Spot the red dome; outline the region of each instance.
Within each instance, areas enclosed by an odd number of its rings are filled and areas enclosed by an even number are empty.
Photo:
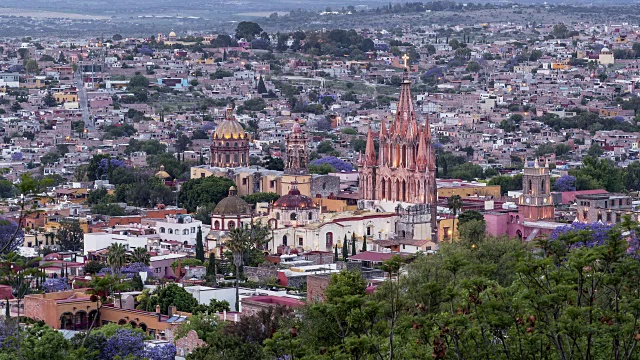
[[[315,208],[317,207],[310,197],[301,194],[297,188],[291,188],[288,194],[281,197],[273,204],[273,208],[293,209],[291,208]]]

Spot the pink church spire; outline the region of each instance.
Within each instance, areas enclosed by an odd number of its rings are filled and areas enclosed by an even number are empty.
[[[417,165],[419,171],[425,171],[427,168],[429,157],[425,133],[426,133],[426,129],[420,132],[419,139],[418,152],[416,161]]]
[[[371,129],[369,129],[367,137],[366,147],[364,161],[366,166],[375,166],[377,162],[373,137]]]

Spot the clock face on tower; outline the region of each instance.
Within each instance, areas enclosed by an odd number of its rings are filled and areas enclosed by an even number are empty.
[[[529,204],[531,201],[531,199],[530,198],[526,198],[525,201],[525,203]]]

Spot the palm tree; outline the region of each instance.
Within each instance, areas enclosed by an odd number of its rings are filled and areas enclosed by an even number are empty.
[[[239,290],[240,268],[243,264],[244,254],[254,247],[259,247],[269,242],[270,240],[270,229],[259,222],[250,226],[239,226],[233,229],[229,233],[229,239],[225,242],[225,246],[233,253],[233,261],[235,268],[236,284],[235,282],[236,296],[235,310],[239,312]]]
[[[134,249],[132,253],[130,258],[131,262],[138,263],[142,263],[148,266],[150,263],[150,256],[145,248],[141,247],[139,247]]]
[[[124,289],[127,285],[121,281],[119,277],[115,275],[112,276],[107,274],[103,277],[93,277],[91,282],[89,284],[89,288],[87,292],[91,297],[91,301],[96,303],[96,313],[93,318],[86,334],[82,342],[82,346],[83,346],[91,331],[95,325],[96,321],[100,314],[102,307],[107,300],[109,295],[110,294]],[[117,243],[112,245],[119,245],[123,248],[125,247]]]
[[[119,273],[121,268],[125,264],[126,256],[126,249],[124,245],[118,243],[114,243],[108,247],[108,252],[107,261],[111,268],[114,273]]]
[[[462,208],[463,204],[460,196],[458,195],[454,195],[450,197],[449,197],[447,201],[448,208],[452,211],[453,215],[452,232],[452,238],[451,236],[452,241],[453,241],[455,233],[455,229],[456,217],[458,213],[458,211]]]

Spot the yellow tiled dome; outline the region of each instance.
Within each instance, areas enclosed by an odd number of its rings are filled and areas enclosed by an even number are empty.
[[[245,132],[241,124],[233,117],[232,112],[232,108],[227,108],[226,112],[226,116],[224,120],[216,129],[214,135],[214,139],[245,139]]]
[[[245,132],[243,128],[239,122],[234,119],[225,119],[216,129],[214,134],[214,138],[221,139],[230,139],[232,138],[237,139],[241,139],[245,138]]]

